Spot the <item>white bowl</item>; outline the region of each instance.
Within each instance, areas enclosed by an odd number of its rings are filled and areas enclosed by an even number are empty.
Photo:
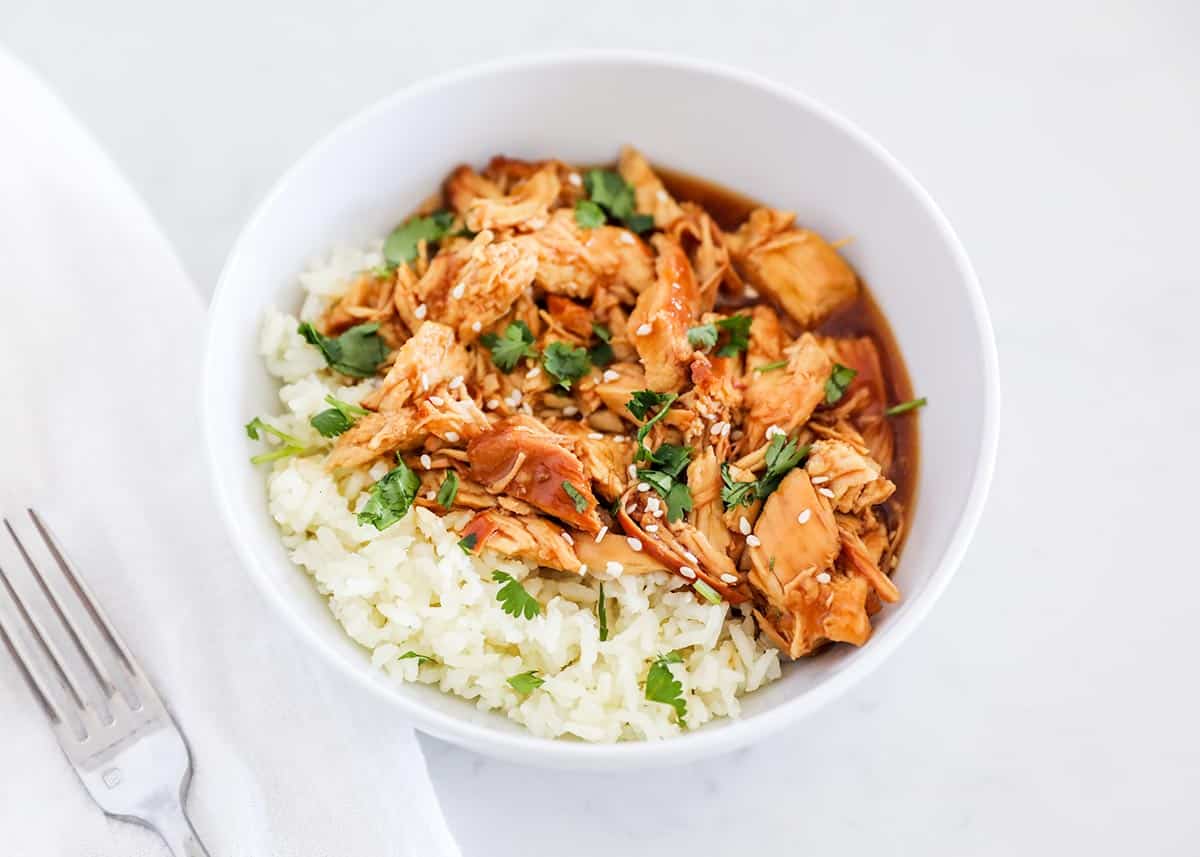
[[[959,565],[981,513],[994,466],[999,404],[997,358],[984,298],[963,249],[932,199],[879,144],[810,98],[743,72],[660,56],[606,53],[514,59],[455,73],[403,90],[338,127],[280,179],[245,227],[227,262],[212,302],[202,406],[210,463],[220,508],[245,565],[268,599],[316,652],[384,698],[423,731],[487,754],[538,765],[607,769],[686,761],[736,748],[787,727],[860,680],[896,648],[929,611]],[[276,388],[256,352],[259,324],[267,307],[297,308],[301,297],[295,278],[307,260],[339,241],[360,241],[385,234],[461,162],[481,163],[495,153],[593,163],[612,160],[624,142],[635,143],[652,160],[716,182],[770,204],[798,211],[800,222],[830,236],[855,236],[845,254],[870,286],[896,333],[917,392],[931,402],[921,413],[919,492],[916,512],[896,579],[904,598],[875,617],[875,634],[861,650],[841,645],[813,658],[785,666],[783,679],[746,697],[742,717],[717,721],[669,741],[598,745],[536,738],[506,719],[424,685],[397,686],[370,667],[367,655],[344,635],[306,576],[289,561],[267,510],[263,471],[249,464],[243,425],[251,416],[277,410]]]

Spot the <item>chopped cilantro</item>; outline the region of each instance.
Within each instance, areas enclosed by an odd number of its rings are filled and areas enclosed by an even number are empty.
[[[523,357],[537,357],[537,351],[533,347],[534,337],[526,322],[518,320],[508,324],[502,335],[498,336],[494,333],[488,333],[481,337],[481,343],[492,352],[493,363],[504,372],[511,372]]]
[[[757,481],[749,481],[743,482],[733,480],[727,463],[722,463],[721,469],[722,473],[722,500],[727,510],[740,505],[750,506],[754,502],[757,485]]]
[[[611,333],[607,327],[601,324],[593,322],[592,329],[594,333],[601,342],[589,349],[588,354],[593,365],[603,367],[610,365],[615,359],[615,355],[611,345]]]
[[[639,390],[632,393],[631,398],[626,404],[627,409],[639,420],[644,420],[643,424],[639,427],[636,435],[637,447],[635,454],[635,461],[647,461],[651,459],[651,454],[644,444],[644,440],[653,425],[663,418],[667,413],[670,405],[678,396],[674,393],[660,393],[648,390]],[[658,406],[658,412],[647,419],[648,409]]]
[[[360,407],[339,400],[328,394],[325,399],[332,407],[313,416],[310,420],[310,424],[324,437],[329,438],[338,436],[353,426],[356,421],[355,417],[368,415],[369,411]]]
[[[437,663],[436,659],[430,656],[422,654],[409,650],[398,657],[399,660],[410,659],[415,659],[418,661],[418,665],[423,665],[429,663]]]
[[[799,446],[795,440],[789,440],[785,435],[776,435],[771,441],[765,455],[766,471],[757,481],[741,482],[733,480],[727,464],[722,463],[722,499],[727,510],[743,504],[748,506],[757,500],[764,500],[775,491],[787,473],[804,461],[810,449],[809,445]]]
[[[575,205],[575,221],[581,227],[587,229],[603,226],[606,220],[604,210],[594,201],[581,199]]]
[[[594,321],[591,326],[594,334],[601,340],[605,342],[611,342],[611,331],[604,325]]]
[[[597,614],[599,626],[599,640],[603,642],[608,640],[608,628],[606,599],[603,580],[599,582],[599,595],[597,603]]]
[[[478,536],[474,533],[469,533],[458,541],[458,545],[463,552],[469,555],[473,552],[478,542]]]
[[[676,481],[666,498],[667,504],[667,520],[672,523],[681,520],[684,515],[693,509],[693,500],[689,488],[685,483]]]
[[[675,711],[679,724],[686,728],[686,718],[687,708],[681,682],[675,678],[670,669],[670,665],[682,663],[682,655],[677,651],[656,657],[648,672],[645,685],[645,696],[647,700],[670,705]]]
[[[507,679],[507,683],[511,686],[522,696],[526,696],[544,684],[544,679],[538,676],[536,670],[532,670],[527,672],[512,676]]]
[[[593,169],[584,174],[584,184],[590,200],[615,220],[622,222],[629,229],[640,234],[652,228],[654,224],[653,217],[646,214],[640,214],[635,211],[636,201],[634,189],[617,173],[611,170]]]
[[[717,350],[717,356],[730,357],[746,349],[749,343],[749,332],[752,321],[752,316],[740,314],[716,321],[716,325],[730,335],[727,343]]]
[[[356,325],[337,337],[325,337],[308,322],[299,324],[298,332],[307,342],[320,350],[330,368],[343,374],[363,378],[373,376],[379,366],[387,356],[388,350],[385,342],[377,333],[379,326],[377,322]]]
[[[245,430],[248,437],[253,440],[261,440],[261,433],[273,435],[281,441],[283,445],[275,449],[251,457],[250,461],[254,464],[259,464],[284,458],[304,452],[306,448],[302,441],[266,423],[260,418],[256,417],[245,425]]]
[[[760,373],[765,373],[775,371],[779,369],[784,368],[788,365],[788,360],[778,360],[755,367],[753,371]]]
[[[693,589],[706,600],[713,604],[719,604],[722,600],[721,596],[710,586],[702,580],[698,580],[693,583]]]
[[[420,481],[416,474],[398,457],[396,466],[372,486],[370,497],[357,517],[359,525],[371,524],[378,530],[383,530],[400,520],[408,513],[419,489]]]
[[[394,265],[405,264],[417,258],[419,242],[423,240],[430,244],[444,237],[453,221],[453,214],[447,211],[439,211],[429,216],[414,216],[393,230],[386,240],[383,249],[383,255],[388,262]]]
[[[898,404],[887,409],[884,413],[888,416],[893,416],[902,414],[924,407],[927,403],[927,398],[921,397]]]
[[[459,479],[456,473],[452,470],[447,472],[436,496],[436,502],[445,509],[450,509],[453,504],[456,497],[459,485]]]
[[[690,446],[680,446],[675,444],[663,443],[654,451],[650,455],[650,461],[655,470],[660,471],[676,479],[687,467],[690,461],[693,450]]]
[[[585,375],[592,367],[586,348],[572,346],[566,342],[556,341],[551,343],[545,348],[542,359],[543,365],[547,372],[558,381],[559,386],[569,390],[574,382]]]
[[[503,584],[499,589],[496,597],[505,613],[514,617],[533,618],[541,613],[541,604],[525,590],[522,584],[510,575],[498,570],[493,570],[492,581]]]
[[[639,479],[647,483],[666,501],[668,521],[673,523],[679,520],[693,508],[693,500],[687,485],[678,476],[686,469],[692,451],[690,447],[683,447],[672,444],[662,444],[659,448],[650,454],[650,461],[654,469],[643,468],[638,471]]]
[[[825,392],[825,403],[831,405],[841,400],[849,386],[857,374],[857,370],[835,363],[831,372],[830,377],[826,380],[824,388]]]
[[[687,337],[688,341],[694,348],[703,349],[709,349],[716,345],[719,336],[717,328],[714,323],[707,323],[690,328],[687,332]]]
[[[576,512],[582,513],[586,511],[588,504],[586,497],[568,481],[562,481],[562,487],[564,491],[572,501]]]

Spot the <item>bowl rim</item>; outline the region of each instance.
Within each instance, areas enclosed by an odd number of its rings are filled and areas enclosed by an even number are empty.
[[[502,759],[536,766],[598,770],[675,764],[728,752],[776,733],[835,699],[880,666],[927,616],[959,568],[981,517],[995,469],[999,435],[1000,390],[998,356],[990,318],[981,286],[962,245],[943,212],[916,179],[883,146],[841,115],[809,96],[750,71],[715,62],[639,50],[585,50],[514,55],[453,70],[407,85],[353,114],[317,140],[273,184],[241,228],[221,270],[207,314],[200,405],[212,491],[239,558],[268,602],[339,672],[352,674],[355,682],[396,706],[417,728],[439,738]],[[279,596],[254,546],[254,537],[234,513],[232,479],[224,475],[214,403],[222,393],[214,361],[220,342],[215,321],[221,307],[232,298],[230,281],[248,247],[248,236],[295,177],[341,139],[403,102],[441,88],[495,74],[567,65],[639,65],[650,73],[663,69],[724,79],[763,90],[836,127],[880,161],[925,208],[951,256],[965,286],[984,365],[982,437],[966,503],[962,507],[949,542],[921,592],[896,621],[887,638],[861,648],[852,662],[796,698],[749,717],[723,719],[718,728],[702,729],[665,740],[597,744],[539,737],[525,731],[502,731],[436,711],[371,677],[366,670],[349,670],[342,656]]]

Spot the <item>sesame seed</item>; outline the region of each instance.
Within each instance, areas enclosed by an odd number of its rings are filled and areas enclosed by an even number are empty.
[[[736,575],[728,573],[725,573],[720,576],[721,581],[726,583],[731,584],[737,583],[738,579]]]
[[[620,373],[612,369],[608,369],[603,372],[602,377],[603,381],[608,382],[614,381],[620,379]]]
[[[586,436],[591,440],[602,440],[604,436],[598,432],[591,432]]]
[[[748,535],[753,531],[747,517],[741,516],[738,524],[740,532],[744,535]]]
[[[429,381],[427,376],[425,373],[421,373],[420,378],[422,390],[427,390],[429,387]]]
[[[722,436],[727,436],[730,434],[731,426],[729,422],[722,422],[722,430],[721,432]]]
[[[776,435],[783,435],[787,433],[777,425],[772,424],[766,429],[765,436],[767,439],[771,439]]]
[[[414,314],[417,319],[423,319],[426,317],[428,310],[426,304],[421,304],[415,309]]]
[[[453,431],[449,431],[445,433],[445,438],[448,442],[452,443],[456,443],[460,440],[460,436],[457,432]]]
[[[801,524],[806,524],[811,517],[811,509],[806,508],[798,514],[797,520]]]
[[[630,464],[627,468],[628,475],[631,480],[637,478],[637,468],[635,464]]]
[[[429,397],[429,402],[435,406],[439,407],[445,405],[445,400],[440,396],[435,395]]]
[[[482,323],[477,320],[471,324],[471,330],[476,333],[480,332],[482,328]]]
[[[660,201],[664,201],[668,199],[668,195],[665,189],[660,188],[656,192],[656,199]]]
[[[660,519],[664,516],[664,511],[660,508],[657,507],[649,511],[655,518]]]
[[[425,495],[425,499],[430,501],[435,500],[436,496],[436,492],[432,490],[428,490]]]
[[[498,408],[500,404],[500,400],[495,398],[491,398],[486,403],[486,407],[489,409],[494,409]]]
[[[637,491],[644,493],[650,491],[650,485],[645,482],[640,482],[637,486]]]
[[[457,375],[452,378],[448,385],[448,389],[452,390],[456,389],[464,384],[464,379],[462,375]]]
[[[562,415],[568,417],[577,415],[579,411],[578,407],[573,405],[567,405],[562,410]]]
[[[635,240],[632,234],[628,232],[622,232],[618,239],[622,242],[626,244],[631,245],[635,244]]]
[[[511,405],[515,406],[521,402],[523,397],[522,391],[518,389],[514,389],[510,394],[508,398]]]
[[[820,475],[822,476],[816,476],[811,479],[812,484],[816,485],[820,485],[826,483],[830,481],[830,476]]]
[[[647,497],[645,503],[647,510],[653,513],[659,509],[661,505],[660,500],[655,496],[652,495]]]
[[[541,368],[538,366],[534,366],[525,373],[525,378],[531,379],[536,377],[541,374]]]
[[[606,525],[601,527],[594,540],[596,544],[600,544],[608,530],[608,526]]]
[[[817,573],[816,578],[817,582],[823,584],[827,584],[831,582],[831,576],[826,572],[822,572],[818,574]]]
[[[634,537],[627,537],[626,540],[630,548],[636,552],[640,552],[642,549],[642,542],[638,539]]]
[[[655,524],[649,524],[644,527],[644,529],[647,533],[654,534],[658,532],[659,527]]]
[[[819,493],[828,498],[832,499],[836,496],[833,491],[827,488],[822,487],[818,489],[818,493]]]
[[[628,438],[623,435],[616,435],[612,438],[614,442],[623,443],[627,442]]]
[[[746,544],[751,547],[757,547],[761,546],[761,540],[757,535],[751,534],[746,537]]]
[[[643,323],[635,331],[636,335],[641,336],[646,336],[652,332],[652,326],[648,323]]]
[[[571,173],[568,177],[568,182],[572,185],[577,187],[582,185],[582,180],[580,176],[576,173]]]
[[[692,563],[698,565],[699,561],[697,556],[689,551],[684,551],[684,555],[687,560]]]
[[[619,576],[623,573],[624,569],[623,565],[621,563],[614,561],[609,561],[606,565],[606,571],[611,575],[615,577]]]
[[[712,424],[709,431],[711,435],[716,436],[721,436],[723,426],[725,426],[728,424],[719,421]]]
[[[431,468],[432,464],[431,457],[427,454],[422,454],[420,457],[420,462],[422,467],[427,470]]]
[[[574,540],[570,533],[563,531],[560,536],[569,544],[574,545]]]
[[[581,575],[587,574],[589,570],[587,564],[582,564],[579,566],[578,573]]]
[[[462,298],[465,293],[465,284],[461,282],[455,286],[454,286],[450,293],[451,298],[457,300]]]
[[[681,566],[679,569],[679,573],[686,578],[691,579],[695,579],[697,575],[695,570],[687,566]]]

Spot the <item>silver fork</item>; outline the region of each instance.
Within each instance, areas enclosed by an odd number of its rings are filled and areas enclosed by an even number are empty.
[[[153,688],[38,515],[30,508],[22,515],[2,518],[6,536],[0,533],[0,591],[13,605],[8,618],[0,611],[0,637],[50,723],[62,750],[97,804],[110,816],[141,824],[158,832],[176,857],[208,857],[185,814],[184,803],[191,774],[191,760],[184,738]],[[13,584],[13,574],[22,565],[28,568],[42,598],[23,598]],[[57,569],[58,582],[52,587],[47,576]]]

